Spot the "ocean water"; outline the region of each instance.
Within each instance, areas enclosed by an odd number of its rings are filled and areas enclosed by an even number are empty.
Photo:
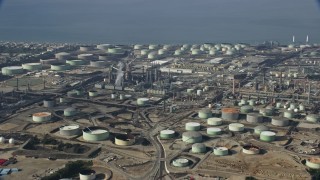
[[[311,43],[320,43],[320,11],[319,0],[196,0],[76,0],[0,0],[0,41],[22,41],[45,42],[64,42],[97,43],[131,44],[136,43],[172,43],[237,42],[257,43],[269,40],[278,41],[282,43],[290,43],[294,34],[297,41],[304,42],[308,34]]]

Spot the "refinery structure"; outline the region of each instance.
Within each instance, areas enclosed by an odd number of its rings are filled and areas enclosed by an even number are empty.
[[[1,150],[0,159],[7,163],[12,157],[18,161],[0,168],[0,178],[17,179],[24,177],[28,179],[45,179],[61,171],[69,161],[79,160],[93,162],[89,169],[81,170],[71,177],[59,178],[102,179],[242,179],[250,178],[261,179],[311,179],[316,177],[320,170],[320,45],[310,44],[308,36],[306,43],[296,43],[293,37],[293,43],[285,46],[275,42],[266,42],[258,45],[242,44],[216,44],[212,43],[173,45],[146,44],[124,45],[102,44],[95,45],[45,44],[39,45],[3,43],[0,46],[13,49],[23,46],[26,52],[0,52],[1,69],[0,80],[0,136]]]

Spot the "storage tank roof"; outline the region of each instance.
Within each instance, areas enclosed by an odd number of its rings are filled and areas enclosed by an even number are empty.
[[[42,117],[49,116],[52,114],[49,112],[37,112],[39,113],[34,113],[33,116]]]
[[[239,113],[239,110],[235,108],[224,108],[223,107],[222,112],[227,113]]]
[[[265,131],[261,132],[261,135],[270,136],[274,136],[277,134],[275,132],[269,131]]]

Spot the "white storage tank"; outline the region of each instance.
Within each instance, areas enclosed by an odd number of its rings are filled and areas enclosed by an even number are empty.
[[[225,147],[214,147],[214,155],[219,156],[225,156],[229,154],[229,149]]]
[[[137,105],[142,106],[148,105],[150,100],[148,99],[150,98],[138,98],[137,101]]]
[[[32,116],[33,121],[36,122],[46,122],[50,121],[52,116],[50,112],[40,112],[38,113],[34,113]]]
[[[222,133],[222,129],[221,128],[209,127],[211,128],[207,128],[207,134],[210,135],[215,136],[216,135],[220,135]]]
[[[202,134],[197,131],[186,131],[188,132],[184,132],[182,135],[182,138],[183,142],[190,143],[200,143],[202,140]]]
[[[72,125],[68,125],[62,126],[60,127],[59,130],[60,135],[67,136],[72,136],[79,135],[81,131],[80,130],[80,126],[75,124],[70,124]]]
[[[260,115],[256,113],[248,113],[246,118],[247,122],[252,123],[262,123],[263,121],[263,116]]]
[[[15,139],[14,138],[10,138],[9,140],[9,144],[15,144]]]
[[[240,123],[233,123],[229,124],[229,130],[235,132],[240,132],[244,131],[244,125]]]
[[[5,143],[5,138],[4,137],[0,137],[0,143]]]
[[[275,126],[281,126],[279,127],[288,126],[289,124],[289,119],[288,119],[284,117],[273,117],[271,121],[271,124]]]
[[[185,124],[185,129],[188,131],[199,131],[201,127],[200,123],[194,122],[189,122]]]
[[[96,178],[96,172],[93,170],[82,170],[81,172],[80,170],[79,176],[80,180],[95,180]]]
[[[207,124],[213,126],[218,126],[222,124],[222,119],[221,118],[211,117],[213,118],[208,118],[207,120]]]

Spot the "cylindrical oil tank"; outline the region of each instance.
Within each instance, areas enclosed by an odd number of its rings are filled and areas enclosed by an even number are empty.
[[[5,138],[1,136],[0,139],[0,143],[5,143],[6,139]]]
[[[77,97],[78,96],[76,91],[74,90],[70,91],[68,91],[67,94],[68,97]]]
[[[62,52],[55,54],[55,58],[59,60],[66,60],[70,58],[70,54],[65,52]]]
[[[150,100],[148,99],[150,98],[138,98],[137,101],[137,105],[142,106],[148,105]]]
[[[320,115],[316,114],[310,114],[306,116],[306,121],[313,122],[315,123],[320,122]]]
[[[271,131],[264,131],[260,133],[260,139],[261,141],[270,142],[274,141],[276,136],[276,133]]]
[[[121,146],[130,146],[134,144],[135,142],[135,137],[133,135],[123,134],[119,134],[115,136],[115,144]]]
[[[202,134],[197,131],[187,131],[189,132],[185,132],[182,134],[182,138],[183,142],[190,143],[198,143],[202,142]]]
[[[73,116],[77,114],[77,110],[75,108],[71,107],[64,109],[64,116],[68,117]]]
[[[289,124],[289,119],[288,119],[284,117],[273,117],[271,121],[271,124],[275,126],[281,126],[279,127],[288,126]]]
[[[195,93],[199,96],[203,95],[202,94],[202,90],[197,90],[197,93]]]
[[[76,92],[77,96],[82,96],[83,94],[83,90],[79,89],[75,89],[74,92]]]
[[[51,120],[52,114],[49,112],[40,112],[38,113],[34,113],[32,116],[32,120],[35,122],[47,122]]]
[[[78,57],[78,59],[83,60],[91,60],[93,58],[93,54],[80,54],[76,57]]]
[[[221,128],[209,127],[211,128],[207,128],[207,134],[210,135],[214,135],[212,136],[216,135],[220,135],[222,132]]]
[[[187,167],[189,164],[189,160],[184,158],[177,158],[179,159],[174,159],[172,163],[173,166],[178,167]]]
[[[163,46],[163,49],[167,50],[171,50],[175,47],[173,45],[167,44]]]
[[[201,109],[198,113],[199,118],[203,119],[207,119],[211,117],[212,117],[212,113],[210,109]]]
[[[205,144],[201,143],[196,143],[192,145],[192,153],[205,153],[207,148],[206,148]]]
[[[98,92],[94,90],[89,91],[88,93],[90,97],[94,97],[98,96]]]
[[[150,44],[149,47],[150,50],[154,50],[158,48],[160,46],[155,44]]]
[[[255,106],[255,100],[253,99],[251,99],[248,101],[250,106]]]
[[[160,138],[163,139],[171,139],[175,137],[175,131],[171,130],[162,130],[160,133]]]
[[[79,66],[85,64],[84,60],[78,59],[80,60],[75,59],[77,60],[66,60],[66,64],[69,64],[71,66]]]
[[[141,51],[141,55],[145,56],[151,51],[147,49],[146,49],[142,49]]]
[[[49,108],[51,108],[55,106],[55,100],[53,99],[45,99],[43,102],[43,106]]]
[[[320,169],[320,158],[316,157],[311,157],[313,158],[310,158],[306,160],[306,166],[307,166],[312,169]]]
[[[260,152],[260,148],[256,146],[252,145],[244,145],[242,149],[242,152],[245,154],[252,155],[259,154]]]
[[[98,56],[98,60],[103,61],[107,61],[109,59],[108,56],[109,55],[102,54]]]
[[[87,52],[85,51],[89,51],[93,49],[91,46],[80,46],[79,50],[82,51]]]
[[[105,61],[90,61],[90,66],[94,67],[101,68],[105,67],[106,63]]]
[[[270,129],[268,127],[263,125],[258,125],[260,126],[256,126],[254,129],[254,133],[259,135],[262,133],[260,132],[267,131]]]
[[[125,98],[126,97],[122,94],[120,94],[119,97],[120,100],[124,100]]]
[[[277,102],[276,104],[276,108],[281,108],[282,105],[281,102]]]
[[[208,118],[207,120],[207,124],[213,126],[218,126],[222,124],[222,119],[221,118],[211,117],[213,118]]]
[[[230,131],[236,132],[240,132],[244,131],[244,125],[240,123],[230,123],[232,124],[228,124],[230,125],[228,126]]]
[[[96,172],[93,170],[82,170],[79,172],[79,176],[80,180],[95,180],[96,178]]]
[[[191,49],[191,54],[194,55],[200,55],[201,54],[201,50],[199,49],[193,49],[192,51]]]
[[[139,50],[143,48],[143,45],[137,44],[136,45],[135,44],[133,48],[135,49],[133,50]]]
[[[69,102],[69,99],[65,97],[60,97],[59,100],[60,103],[65,103]]]
[[[54,63],[56,64],[51,64],[51,70],[56,71],[64,71],[69,69],[69,65],[61,63]]]
[[[157,53],[156,52],[153,52],[149,53],[147,58],[150,59],[157,59],[158,57]]]
[[[80,126],[75,124],[70,124],[72,125],[68,125],[62,126],[60,127],[59,130],[60,135],[67,136],[75,136],[80,134],[81,130],[80,131]]]
[[[237,120],[239,117],[239,110],[234,108],[223,108],[222,111],[222,119],[231,120]]]
[[[159,49],[158,51],[158,55],[165,55],[167,52],[167,50],[163,49]]]
[[[244,105],[246,106],[242,106],[240,109],[241,113],[249,113],[253,112],[253,107],[249,105]]]
[[[14,138],[10,138],[8,142],[10,143],[8,144],[15,144],[15,142],[16,142]]]
[[[181,50],[175,50],[174,55],[179,56],[183,53],[182,52]]]
[[[243,105],[247,105],[248,104],[248,100],[246,99],[241,99],[240,103]]]
[[[247,113],[246,121],[250,123],[262,123],[263,121],[263,116],[259,115],[261,114],[253,113],[249,113],[248,115]]]
[[[290,103],[290,109],[295,109],[296,108],[296,104],[294,103]]]
[[[200,123],[194,122],[189,122],[185,124],[185,129],[188,131],[199,131],[201,127]]]
[[[289,118],[290,119],[295,118],[296,114],[293,110],[286,110],[283,115],[285,118]]]
[[[102,50],[106,50],[104,51],[109,50],[107,49],[113,46],[110,44],[99,44],[98,46],[97,44],[97,49]]]
[[[58,63],[61,61],[57,59],[40,59],[40,63],[43,65],[48,65]]]
[[[259,113],[263,115],[264,116],[272,116],[274,111],[272,109],[262,108],[260,110],[259,108]]]
[[[24,63],[26,64],[22,64],[22,68],[26,70],[31,71],[41,70],[42,68],[42,64],[40,63]]]
[[[115,99],[117,95],[115,94],[111,94],[111,99]]]
[[[305,111],[305,105],[304,104],[300,104],[299,107],[299,111]]]
[[[109,138],[109,132],[107,130],[97,127],[88,127],[84,129],[83,130],[83,139],[86,141],[101,141],[105,140]]]
[[[2,70],[1,69],[3,75],[11,75],[22,74],[24,71],[22,67],[23,66],[11,66],[7,67],[3,67]]]
[[[229,152],[228,148],[224,147],[215,147],[213,148],[214,150],[214,155],[221,156],[225,156],[229,154]]]
[[[107,52],[111,54],[123,54],[124,52],[125,51],[121,48],[109,48]]]
[[[189,88],[188,90],[187,88],[187,93],[190,94],[192,94],[194,91],[194,89]]]

